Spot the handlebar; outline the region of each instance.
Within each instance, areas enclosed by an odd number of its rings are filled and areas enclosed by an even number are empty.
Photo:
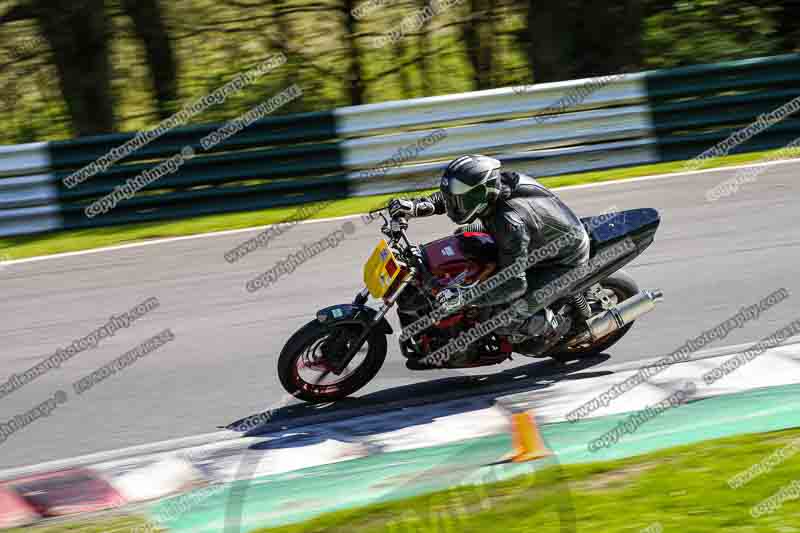
[[[390,239],[393,246],[401,241],[405,244],[405,249],[400,252],[402,259],[415,266],[424,277],[427,273],[427,269],[419,254],[419,247],[412,244],[407,237],[405,230],[410,226],[407,218],[402,216],[394,217],[388,216],[388,207],[382,207],[369,212],[370,215],[377,213],[383,218],[384,223],[380,231]]]
[[[409,249],[413,247],[409,241],[405,232],[409,225],[408,220],[402,216],[392,217],[387,215],[388,207],[382,207],[370,211],[369,214],[372,215],[376,213],[380,215],[384,222],[380,232],[390,238],[391,242],[395,244],[402,240]]]
[[[402,216],[395,217],[387,216],[387,207],[383,207],[369,211],[369,215],[379,214],[384,222],[381,232],[393,239],[401,237],[405,237],[404,232],[409,227],[408,220]]]

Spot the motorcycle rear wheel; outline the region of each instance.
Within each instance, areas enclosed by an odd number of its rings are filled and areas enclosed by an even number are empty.
[[[583,345],[546,355],[560,362],[564,362],[596,356],[603,353],[616,343],[628,332],[635,322],[634,321],[602,338],[595,341],[589,345]],[[599,283],[602,287],[613,291],[617,300],[617,304],[637,294],[640,290],[638,285],[634,279],[621,269]]]
[[[309,403],[322,403],[340,400],[356,392],[373,379],[384,363],[387,353],[387,342],[385,334],[378,331],[373,331],[357,355],[339,377],[329,371],[330,365],[324,353],[325,341],[335,332],[345,335],[348,343],[356,340],[362,329],[351,324],[323,324],[315,320],[306,324],[289,339],[281,352],[278,362],[278,375],[284,389],[295,397]],[[309,380],[300,374],[302,369],[318,369],[323,376],[316,380]],[[321,383],[327,376],[334,376],[334,382],[327,384]],[[356,368],[352,365],[361,359]],[[320,355],[315,355],[318,349]]]

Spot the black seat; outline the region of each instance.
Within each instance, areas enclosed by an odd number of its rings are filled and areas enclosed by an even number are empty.
[[[660,223],[660,217],[657,210],[650,208],[643,208],[610,213],[593,217],[587,217],[580,219],[590,236],[593,255],[598,248],[609,246],[630,235],[637,244],[645,244],[644,241],[650,242]]]

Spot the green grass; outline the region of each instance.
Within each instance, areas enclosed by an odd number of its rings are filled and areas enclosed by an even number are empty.
[[[217,231],[256,227],[287,220],[298,207],[283,207],[249,212],[206,216],[169,222],[144,223],[113,227],[66,231],[40,235],[0,238],[0,259],[16,259],[97,248],[160,238],[193,235]],[[657,174],[684,171],[685,162],[673,162],[627,168],[567,175],[542,179],[543,183],[555,188],[564,186],[612,181]],[[325,218],[363,213],[385,204],[391,198],[401,193],[352,198],[331,202],[311,218]],[[769,151],[730,156],[707,161],[701,169],[734,165],[758,161],[775,152]],[[419,191],[419,196],[431,191]]]
[[[757,518],[750,516],[750,508],[800,477],[800,462],[794,457],[734,491],[727,484],[728,479],[765,458],[775,450],[800,437],[800,429],[763,434],[738,436],[664,450],[628,459],[562,467],[561,479],[566,480],[576,514],[576,531],[580,533],[638,532],[657,522],[665,532],[680,531],[695,533],[793,532],[800,531],[800,502],[788,500],[774,513]],[[560,533],[560,518],[555,506],[564,499],[563,484],[559,490],[555,470],[551,469],[492,485],[454,489],[416,498],[328,514],[302,524],[259,530],[259,533],[379,533],[500,532],[506,533],[521,532]]]
[[[19,533],[23,532],[40,533],[148,533],[154,533],[162,530],[152,527],[148,527],[148,523],[142,518],[134,516],[123,516],[121,517],[103,519],[101,518],[82,520],[70,522],[59,522],[48,525],[40,525],[23,528],[17,528],[6,530],[9,533]]]

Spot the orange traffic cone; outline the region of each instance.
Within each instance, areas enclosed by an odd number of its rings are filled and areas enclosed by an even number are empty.
[[[552,455],[551,451],[547,449],[542,439],[534,417],[530,412],[522,412],[512,414],[512,434],[514,451],[510,459],[513,462],[524,462],[544,458]]]

